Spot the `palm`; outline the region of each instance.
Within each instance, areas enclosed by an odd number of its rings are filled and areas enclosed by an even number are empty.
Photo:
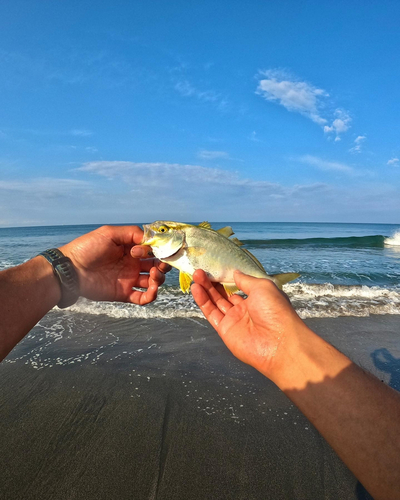
[[[293,315],[297,317],[286,297],[269,280],[246,277],[251,283],[252,288],[245,290],[248,295],[247,299],[234,295],[228,299],[223,296],[223,292],[219,285],[213,286],[202,271],[195,271],[195,284],[192,289],[193,296],[207,318],[217,331],[227,346],[235,356],[244,362],[252,365],[264,373],[269,373],[276,362],[275,356],[281,342],[284,338],[287,323]]]

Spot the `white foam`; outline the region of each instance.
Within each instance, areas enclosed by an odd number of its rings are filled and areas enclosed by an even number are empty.
[[[400,230],[398,230],[389,238],[385,238],[384,243],[385,245],[390,246],[400,246]]]
[[[365,317],[374,314],[400,314],[400,289],[396,288],[386,288],[374,286],[352,286],[334,285],[327,283],[322,285],[297,283],[288,285],[285,289],[298,313],[303,319],[307,318],[326,317],[351,316]]]
[[[368,316],[372,314],[400,314],[400,288],[388,288],[373,286],[350,286],[326,284],[315,284],[296,283],[286,285],[285,289],[299,315],[303,318],[350,316]],[[73,313],[99,315],[103,314],[115,318],[167,319],[180,318],[204,318],[202,314],[190,295],[185,295],[176,287],[163,290],[160,294],[156,302],[144,307],[131,304],[126,304],[107,302],[92,302],[81,298],[76,304],[67,310]]]

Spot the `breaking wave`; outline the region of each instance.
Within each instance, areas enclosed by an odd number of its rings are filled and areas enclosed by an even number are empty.
[[[366,317],[370,315],[400,314],[400,288],[388,288],[373,286],[351,286],[327,284],[314,284],[297,283],[285,285],[285,290],[297,312],[303,319],[310,318],[320,318],[348,316]],[[76,304],[67,310],[73,313],[91,314],[95,315],[104,314],[110,317],[119,318],[165,319],[184,318],[204,318],[190,294],[184,296],[177,286],[162,290],[156,302],[147,306],[106,302],[92,302],[82,299]]]
[[[400,231],[397,231],[390,237],[384,239],[384,245],[387,246],[400,246]]]

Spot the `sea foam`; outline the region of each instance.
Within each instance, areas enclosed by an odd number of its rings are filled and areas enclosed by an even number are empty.
[[[396,231],[391,237],[387,238],[385,238],[384,243],[385,246],[400,246],[400,231]]]
[[[400,288],[388,288],[373,286],[346,286],[342,285],[294,283],[286,285],[284,289],[298,313],[303,318],[350,316],[364,317],[373,314],[400,314]],[[91,302],[83,299],[67,310],[73,313],[96,315],[104,314],[114,318],[168,319],[181,318],[204,318],[201,312],[190,295],[183,295],[177,287],[172,287],[161,291],[157,301],[152,304],[145,306],[107,302]]]

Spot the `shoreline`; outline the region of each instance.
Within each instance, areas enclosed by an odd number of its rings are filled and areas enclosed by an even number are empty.
[[[158,499],[270,499],[358,498],[357,481],[308,421],[275,385],[253,369],[234,358],[211,327],[203,320],[155,320],[121,319],[57,313],[44,319],[1,365],[0,433],[4,451],[0,459],[2,474],[0,497],[6,499],[107,499],[111,498]],[[364,318],[345,317],[308,319],[306,324],[359,364],[393,387],[399,384],[400,362],[400,316],[387,315]],[[43,368],[31,364],[40,357]]]

